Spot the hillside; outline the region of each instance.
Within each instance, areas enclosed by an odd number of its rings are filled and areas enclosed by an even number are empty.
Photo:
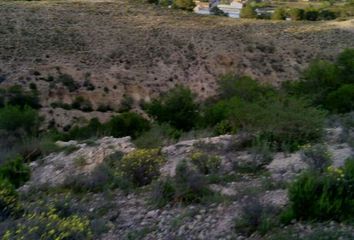
[[[160,8],[137,1],[118,0],[114,1],[68,1],[0,2],[0,85],[20,84],[26,86],[34,82],[39,91],[44,112],[53,114],[59,125],[64,126],[74,117],[97,116],[105,120],[110,113],[81,113],[77,111],[65,111],[59,108],[50,110],[50,103],[55,102],[71,103],[78,94],[91,101],[94,110],[100,105],[108,105],[116,110],[124,96],[134,98],[136,105],[141,100],[146,100],[178,84],[187,85],[202,98],[215,94],[216,81],[222,74],[233,73],[249,75],[259,80],[276,84],[282,81],[295,79],[313,58],[333,59],[343,48],[354,47],[354,21],[332,22],[283,22],[244,20],[235,20],[221,17],[201,16],[186,12]],[[62,85],[66,78],[67,84]]]

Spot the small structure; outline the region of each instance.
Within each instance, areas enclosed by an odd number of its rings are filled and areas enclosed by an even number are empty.
[[[211,0],[208,2],[204,2],[197,0],[196,2],[195,0],[196,6],[193,11],[199,14],[205,14],[210,15],[212,11],[210,11],[213,7],[217,7],[229,16],[229,17],[234,18],[240,18],[240,13],[243,6],[244,5],[240,2],[242,1],[235,0],[231,0],[233,1],[229,4],[220,4],[220,0]]]

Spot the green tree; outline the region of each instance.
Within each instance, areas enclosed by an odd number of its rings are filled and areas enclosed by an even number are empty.
[[[174,6],[177,8],[185,10],[191,11],[193,10],[195,6],[195,2],[192,0],[175,0],[174,2]]]
[[[354,84],[346,84],[348,85],[343,85],[335,91],[331,92],[328,96],[326,102],[326,107],[333,112],[339,113],[343,113],[353,111],[354,109]]]
[[[154,100],[150,103],[146,104],[146,112],[160,123],[167,123],[174,127],[178,129],[187,131],[195,127],[199,117],[199,107],[195,100],[195,95],[187,88],[180,86],[178,86],[159,98]]]
[[[2,129],[8,131],[16,131],[21,129],[28,133],[28,134],[32,134],[36,132],[38,128],[39,121],[39,117],[37,111],[27,106],[26,106],[22,109],[21,107],[17,106],[6,105],[5,107],[0,109],[0,129]]]
[[[250,5],[247,5],[241,9],[240,16],[242,18],[250,18],[252,19],[257,18],[257,14],[255,10],[255,8]]]
[[[290,9],[289,13],[291,20],[296,21],[303,20],[304,18],[304,12],[306,12],[302,9],[297,8],[293,8],[291,9]]]
[[[286,18],[286,13],[285,9],[281,8],[276,8],[273,14],[272,15],[272,20],[285,20]]]

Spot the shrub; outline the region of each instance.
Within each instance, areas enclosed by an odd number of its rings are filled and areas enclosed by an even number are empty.
[[[160,123],[167,123],[174,127],[178,129],[187,131],[195,127],[197,121],[199,117],[198,113],[199,107],[195,100],[195,95],[188,89],[180,86],[171,90],[164,95],[159,98],[154,100],[150,103],[145,106],[147,113],[155,119]]]
[[[89,100],[85,99],[81,96],[77,96],[73,102],[72,101],[71,108],[73,109],[77,109],[85,112],[89,112],[93,111],[91,102]]]
[[[18,196],[13,186],[10,182],[5,179],[0,179],[0,221],[3,221],[10,216],[16,214],[19,210],[20,208],[18,202]]]
[[[136,113],[130,112],[126,112],[119,115],[112,117],[110,121],[104,125],[104,126],[106,133],[111,135],[114,137],[119,137],[130,136],[134,138],[138,137],[141,133],[149,129],[150,125],[149,121],[145,119]]]
[[[345,84],[347,85],[342,85],[341,87],[334,91],[328,94],[328,95],[325,102],[326,102],[326,107],[333,112],[338,113],[344,113],[349,112],[354,110],[354,84]]]
[[[0,179],[6,179],[12,184],[16,187],[20,186],[24,183],[29,180],[30,176],[30,170],[28,166],[23,162],[23,158],[19,156],[16,156],[15,158],[9,159],[4,163],[0,166]]]
[[[81,240],[92,239],[92,233],[90,229],[90,224],[89,220],[83,217],[79,217],[78,215],[72,215],[68,217],[61,217],[53,207],[48,212],[30,213],[26,214],[20,219],[19,223],[9,229],[5,233],[3,237],[4,240],[19,239],[54,239],[58,240],[73,239]]]
[[[293,21],[297,21],[302,20],[304,19],[304,15],[305,11],[303,9],[295,8],[291,8],[289,12],[291,20]]]
[[[242,214],[241,218],[235,221],[235,228],[236,232],[240,233],[246,236],[250,236],[253,233],[257,231],[262,235],[266,234],[276,223],[277,219],[275,218],[276,214],[275,208],[267,205],[262,205],[258,198],[253,197],[249,197],[242,203]]]
[[[286,13],[285,9],[281,8],[276,8],[271,18],[274,20],[285,20],[286,18]]]
[[[340,53],[336,61],[336,65],[337,65],[340,72],[339,74],[339,78],[341,81],[342,82],[346,84],[353,84],[354,82],[354,50],[353,48],[351,49],[347,49]]]
[[[159,149],[140,149],[129,153],[126,155],[119,161],[117,169],[117,174],[124,177],[128,179],[137,186],[141,186],[149,184],[154,179],[159,176],[161,164],[166,160],[160,155]]]
[[[262,100],[258,102],[252,103],[246,102],[236,98],[230,100],[229,106],[232,110],[229,117],[230,122],[233,129],[242,129],[247,131],[247,132],[259,134],[263,139],[267,139],[269,142],[276,143],[278,148],[284,145],[289,145],[292,150],[294,150],[299,146],[311,142],[316,141],[322,137],[324,114],[323,112],[312,107],[308,107],[308,104],[303,100],[291,97],[277,97]]]
[[[240,16],[242,18],[253,18],[251,19],[257,18],[257,14],[255,10],[255,8],[250,5],[247,5],[241,9]]]
[[[331,220],[335,220],[339,221],[353,218],[354,210],[354,177],[354,162],[353,164],[354,159],[347,159],[344,169],[339,169],[331,167],[324,173],[312,172],[306,172],[299,176],[299,178],[289,187],[289,198],[291,203],[291,207],[295,218],[300,219]]]
[[[39,117],[37,111],[27,106],[25,106],[22,110],[20,107],[16,106],[6,105],[5,107],[0,109],[0,129],[8,131],[16,131],[21,129],[30,134],[34,134],[36,131],[38,127],[39,121]]]
[[[1,89],[0,94],[0,98],[4,100],[2,100],[2,105],[7,105],[5,104],[16,106],[18,106],[22,108],[26,106],[26,105],[32,108],[36,109],[40,108],[40,105],[38,95],[36,91],[24,91],[22,87],[18,85],[13,85],[15,86],[10,87],[7,89]]]
[[[192,0],[176,0],[174,1],[174,5],[177,9],[178,8],[185,10],[191,11],[193,10],[195,6],[195,2]]]
[[[136,139],[135,138],[134,144],[139,148],[156,148],[171,144],[176,141],[179,137],[181,132],[173,128],[167,124],[162,124],[160,125],[153,125],[151,129],[143,133]]]
[[[326,146],[321,144],[317,144],[313,146],[305,147],[303,150],[303,160],[307,163],[308,163],[311,169],[315,171],[319,171],[321,172],[325,170],[331,163],[331,156]]]
[[[217,156],[210,155],[202,152],[194,152],[191,156],[191,161],[198,169],[201,173],[205,174],[209,174],[216,173],[219,171],[221,163],[221,159]]]
[[[311,21],[317,21],[319,17],[319,11],[315,9],[313,9],[309,8],[311,9],[306,9],[305,12],[305,19]]]
[[[57,81],[62,83],[65,87],[66,86],[69,91],[72,92],[78,89],[79,87],[77,83],[75,81],[71,75],[67,74],[60,74]]]
[[[176,192],[175,186],[173,180],[174,179],[168,178],[167,179],[161,180],[156,181],[153,185],[152,189],[151,198],[152,203],[158,207],[162,207],[169,203],[174,201]]]
[[[225,75],[220,79],[219,84],[220,99],[228,99],[234,97],[238,97],[241,99],[248,101],[253,101],[261,97],[275,94],[275,90],[272,86],[259,84],[261,83],[249,77],[245,76]]]
[[[202,175],[192,169],[189,168],[186,161],[183,161],[177,165],[176,169],[176,173],[174,178],[175,184],[175,201],[179,202],[188,203],[199,203],[202,201],[203,197],[210,194],[210,190],[207,187],[206,182]]]

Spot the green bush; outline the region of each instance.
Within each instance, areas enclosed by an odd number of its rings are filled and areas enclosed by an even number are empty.
[[[27,239],[47,239],[64,240],[71,239],[82,240],[93,239],[93,235],[90,227],[90,223],[88,219],[77,215],[73,215],[66,217],[61,217],[54,208],[50,208],[48,212],[40,212],[28,213],[23,216],[15,226],[11,226],[5,233],[2,240]]]
[[[131,112],[126,112],[119,115],[112,117],[111,119],[108,123],[104,124],[104,131],[108,134],[114,137],[118,137],[131,136],[132,138],[136,138],[137,137],[142,133],[150,128],[150,124],[149,121],[139,115],[139,114]]]
[[[340,53],[337,59],[336,63],[340,71],[340,76],[338,76],[342,79],[343,83],[349,83],[347,84],[354,83],[354,50],[353,48],[351,49],[347,49]]]
[[[0,108],[0,130],[12,131],[23,130],[27,133],[29,134],[33,134],[37,131],[39,122],[39,117],[37,111],[27,106],[26,105],[23,109],[17,106],[6,105],[4,108]]]
[[[297,219],[331,220],[335,220],[339,221],[347,219],[352,219],[354,215],[354,164],[354,159],[348,159],[343,169],[330,167],[325,173],[313,172],[306,172],[299,176],[299,178],[289,187],[289,197],[291,204],[291,208],[294,214]]]
[[[174,127],[178,129],[187,131],[195,127],[199,117],[198,111],[199,107],[195,101],[195,97],[193,93],[187,88],[180,86],[171,90],[164,95],[159,98],[152,101],[152,102],[145,105],[146,112],[160,123],[167,123]]]
[[[35,91],[24,91],[22,87],[18,85],[14,85],[6,89],[1,89],[0,94],[0,98],[4,99],[3,100],[3,104],[1,105],[7,105],[5,104],[16,106],[18,106],[22,108],[26,106],[26,105],[32,108],[37,109],[41,107],[39,100],[38,93]]]
[[[297,21],[302,20],[304,19],[304,15],[305,11],[302,9],[296,8],[292,8],[291,10],[290,8],[289,14],[292,21]]]
[[[242,205],[242,213],[241,218],[235,220],[235,229],[237,233],[240,233],[245,236],[250,236],[252,233],[257,232],[263,236],[265,234],[273,227],[277,224],[277,219],[276,217],[277,213],[275,210],[275,208],[267,205],[263,205],[258,198],[252,197],[248,197]]]
[[[154,125],[147,131],[143,133],[137,138],[134,140],[134,144],[139,148],[156,148],[168,145],[173,143],[179,138],[181,133],[167,124],[163,124],[159,125]]]
[[[354,110],[354,84],[345,84],[347,85],[342,85],[341,87],[334,91],[329,93],[326,99],[326,104],[327,108],[333,112],[338,113],[344,113],[349,112]]]
[[[316,171],[322,172],[330,165],[332,161],[331,159],[331,155],[326,146],[321,144],[315,144],[317,145],[310,146],[306,146],[303,150],[303,159],[309,166],[311,170]]]
[[[255,10],[255,8],[250,5],[247,5],[241,9],[240,17],[243,18],[249,18],[253,19],[257,18],[257,14]]]
[[[241,99],[248,101],[253,101],[262,97],[272,95],[276,93],[275,89],[269,85],[261,84],[257,81],[249,77],[245,76],[229,75],[225,75],[220,79],[219,84],[219,91],[221,99],[228,99],[234,97],[238,97]]]
[[[0,221],[3,221],[12,215],[15,215],[20,209],[18,201],[18,196],[13,186],[8,180],[4,179],[0,179]]]
[[[89,100],[85,99],[81,96],[77,96],[73,102],[72,101],[71,108],[73,109],[77,109],[85,112],[89,112],[93,111],[91,102]]]
[[[195,6],[195,2],[192,0],[175,0],[174,3],[174,7],[185,10],[191,11],[193,10]]]
[[[307,97],[312,101],[313,105],[326,108],[336,113],[342,113],[352,110],[352,87],[354,76],[353,66],[354,58],[354,49],[347,49],[340,53],[335,63],[332,63],[321,60],[313,61],[303,73],[300,81],[288,84],[286,88],[289,93]]]
[[[271,17],[273,21],[274,20],[285,20],[286,18],[286,12],[284,8],[278,8],[280,7],[276,8],[274,12]]]
[[[160,168],[162,164],[165,160],[158,149],[139,149],[134,151],[127,154],[117,163],[116,174],[127,179],[137,186],[141,186],[149,184],[153,180],[158,177],[160,172]]]
[[[160,207],[165,205],[168,203],[185,203],[183,204],[198,203],[205,202],[208,197],[215,195],[215,193],[211,192],[207,187],[207,182],[203,175],[192,169],[188,166],[185,160],[178,164],[176,168],[176,172],[175,176],[166,179],[160,180],[153,185],[152,194],[151,199],[154,204]]]
[[[248,132],[257,134],[272,143],[276,143],[278,148],[284,145],[289,145],[290,149],[293,150],[297,149],[300,145],[319,140],[322,136],[323,132],[324,114],[323,112],[312,107],[309,107],[306,101],[288,96],[265,99],[252,103],[235,98],[230,100],[229,107],[232,109],[229,118],[231,125],[234,129],[242,129]]]
[[[201,173],[206,174],[211,174],[216,173],[219,171],[221,163],[221,159],[217,156],[212,155],[201,152],[195,152],[189,157],[191,158],[191,162],[196,166]]]
[[[5,179],[7,180],[17,188],[30,179],[30,170],[28,166],[23,162],[23,158],[20,156],[16,156],[16,157],[9,159],[4,163],[0,166],[0,181],[1,179]]]

